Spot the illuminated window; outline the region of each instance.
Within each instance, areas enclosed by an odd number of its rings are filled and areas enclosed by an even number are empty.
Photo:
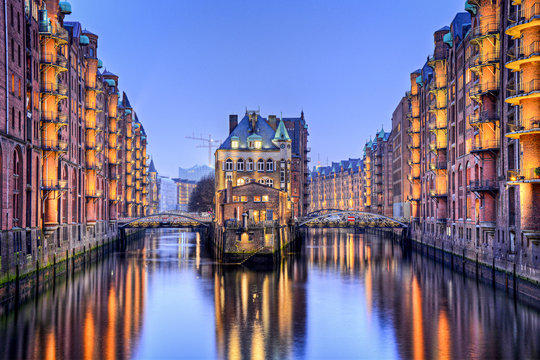
[[[263,178],[259,180],[259,183],[264,185],[266,182],[265,178]]]
[[[225,170],[228,171],[232,171],[233,169],[233,161],[231,159],[227,159],[225,163]]]
[[[232,183],[232,174],[227,174],[226,177],[226,181],[231,181]]]
[[[233,196],[232,199],[233,197],[233,202],[239,202],[240,198],[239,200],[239,196]]]
[[[247,196],[241,196],[241,202],[247,202]]]
[[[261,196],[254,196],[254,202],[261,202]]]
[[[269,200],[269,199],[268,195],[263,195],[262,197],[262,201],[264,202],[268,202]]]
[[[237,149],[239,145],[239,141],[237,140],[232,140],[231,142],[231,146],[233,149]]]
[[[261,149],[262,147],[262,142],[260,141],[255,141],[254,143],[254,147],[257,149]]]
[[[243,185],[245,184],[245,180],[242,178],[238,179],[237,180],[237,186]]]

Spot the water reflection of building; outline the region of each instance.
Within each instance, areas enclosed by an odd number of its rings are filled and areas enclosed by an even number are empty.
[[[347,231],[315,230],[308,239],[306,251],[310,269],[313,265],[323,270],[336,273],[347,279],[354,275],[364,288],[367,317],[377,317],[380,324],[390,324],[393,331],[399,357],[416,359],[437,358],[443,359],[476,357],[481,358],[508,358],[519,357],[526,358],[540,353],[540,344],[527,335],[536,333],[540,327],[538,310],[533,310],[522,303],[515,302],[506,294],[487,285],[464,277],[418,253],[403,254],[400,246],[386,239],[369,236],[353,234]]]
[[[218,267],[214,273],[214,293],[217,358],[290,358],[304,354],[307,312],[305,287],[300,285],[305,283],[307,279],[307,269],[305,262],[283,261],[278,269],[272,272],[258,271],[252,271],[247,269]]]
[[[107,257],[97,265],[91,264],[66,282],[59,282],[35,302],[24,305],[17,311],[0,318],[0,333],[7,335],[0,337],[0,357],[13,358],[82,359],[128,359],[134,356],[132,352],[138,342],[143,324],[146,294],[147,280],[144,269],[134,258],[127,255],[123,257]],[[139,242],[133,246],[140,246]]]

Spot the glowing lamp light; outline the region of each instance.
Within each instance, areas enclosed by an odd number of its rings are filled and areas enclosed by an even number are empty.
[[[262,142],[260,141],[255,141],[255,145],[254,143],[256,149],[261,149],[262,145]]]

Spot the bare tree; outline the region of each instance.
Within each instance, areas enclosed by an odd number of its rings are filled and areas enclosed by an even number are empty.
[[[209,175],[199,180],[195,189],[192,193],[189,200],[188,208],[190,212],[202,212],[213,211],[214,207],[215,181],[213,175]]]

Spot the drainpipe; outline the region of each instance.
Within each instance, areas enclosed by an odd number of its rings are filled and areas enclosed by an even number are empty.
[[[6,134],[9,134],[9,82],[8,78],[9,68],[9,58],[8,51],[9,53],[8,42],[8,27],[7,4],[7,0],[4,0],[4,5],[5,25],[4,30],[5,28],[5,73],[6,81],[5,79],[6,115]],[[6,183],[6,207],[9,203],[9,176],[7,176]],[[4,209],[1,205],[0,209]],[[0,216],[4,216],[1,213]]]

